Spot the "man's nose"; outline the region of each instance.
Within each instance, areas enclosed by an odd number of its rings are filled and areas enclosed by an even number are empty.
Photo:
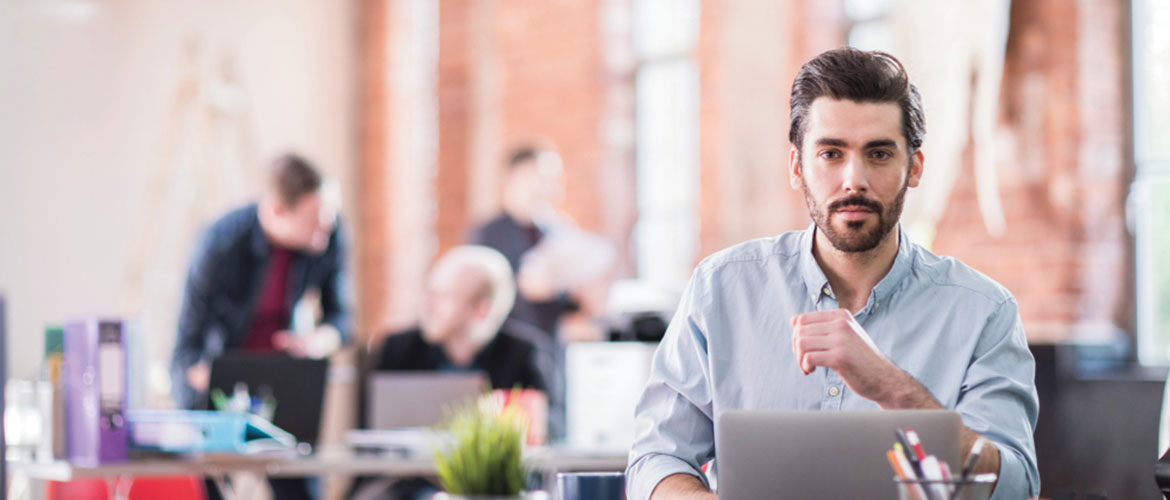
[[[842,187],[846,192],[863,193],[868,190],[868,172],[861,158],[856,155],[851,154],[842,171]]]

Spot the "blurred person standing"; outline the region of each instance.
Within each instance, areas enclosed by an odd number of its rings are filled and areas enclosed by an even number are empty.
[[[258,202],[231,211],[210,225],[194,250],[185,286],[171,368],[174,395],[179,408],[194,409],[202,406],[207,396],[212,360],[228,352],[283,353],[296,357],[326,357],[344,345],[350,326],[350,287],[344,263],[346,246],[338,216],[339,197],[335,183],[327,182],[313,165],[296,154],[285,154],[271,162],[266,189]],[[293,310],[309,289],[317,290],[322,318],[319,324],[293,327]],[[278,500],[313,498],[303,477],[269,481]],[[208,495],[218,499],[218,491],[209,485]]]

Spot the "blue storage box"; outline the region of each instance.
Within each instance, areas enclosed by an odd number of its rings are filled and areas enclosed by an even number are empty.
[[[130,430],[130,443],[134,449],[175,453],[214,452],[247,453],[277,449],[294,449],[297,443],[293,436],[260,417],[246,413],[202,410],[131,410],[127,414]]]

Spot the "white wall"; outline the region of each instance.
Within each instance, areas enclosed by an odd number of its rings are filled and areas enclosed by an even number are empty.
[[[40,367],[43,328],[76,314],[95,313],[139,318],[157,385],[169,359],[184,269],[194,234],[215,215],[256,194],[261,159],[288,148],[304,153],[341,181],[348,209],[354,207],[350,175],[355,157],[354,80],[357,38],[353,2],[306,0],[8,0],[0,3],[0,287],[9,300],[9,372],[11,377],[34,378]],[[241,95],[215,88],[217,62],[224,53],[234,53]],[[191,107],[176,108],[185,73],[198,91]],[[232,103],[244,113],[206,114],[212,101]],[[208,172],[220,172],[221,181],[200,182]],[[148,191],[159,191],[152,204]],[[168,156],[168,142],[178,145]],[[219,130],[222,138],[205,133]]]

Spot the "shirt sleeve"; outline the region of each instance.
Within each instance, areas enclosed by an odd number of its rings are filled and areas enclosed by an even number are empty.
[[[685,291],[679,306],[653,359],[650,377],[635,411],[635,437],[630,453],[627,471],[627,497],[631,500],[647,500],[659,482],[668,476],[680,473],[696,476],[707,485],[707,480],[699,468],[714,457],[713,409],[706,333],[702,313],[703,302],[708,297],[706,284],[698,270]]]
[[[1038,497],[1040,487],[1033,436],[1038,414],[1038,398],[1034,383],[1035,362],[1028,348],[1017,305],[1013,298],[1000,304],[985,325],[966,374],[956,409],[967,427],[993,442],[1000,453],[1000,469],[992,500]]]
[[[208,330],[212,327],[210,309],[212,298],[214,294],[215,272],[219,267],[222,255],[215,248],[215,233],[208,229],[202,236],[193,254],[185,284],[178,322],[178,334],[173,350],[171,368],[172,388],[176,401],[180,408],[193,408],[197,394],[187,383],[186,371],[205,358]]]

